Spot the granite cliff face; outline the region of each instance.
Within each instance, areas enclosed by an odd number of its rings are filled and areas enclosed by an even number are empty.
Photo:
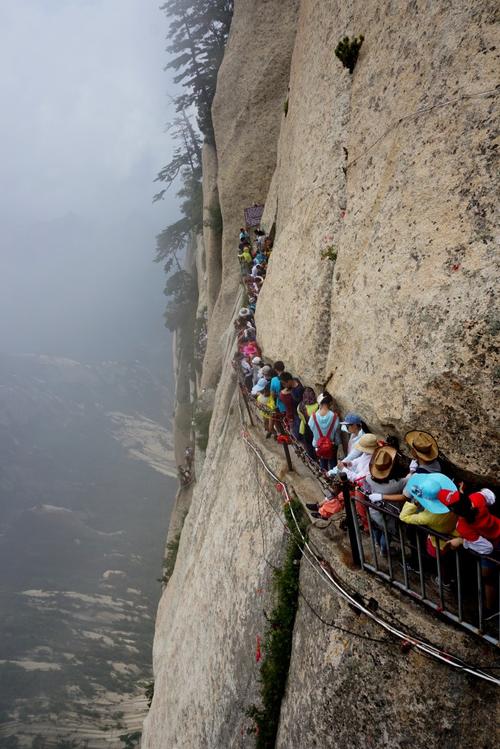
[[[244,217],[244,208],[265,201],[276,162],[277,144],[289,77],[290,62],[296,30],[298,0],[253,0],[249,2],[236,2],[232,25],[225,56],[219,72],[217,90],[213,106],[213,115],[217,154],[217,184],[224,229],[219,263],[222,270],[219,293],[209,318],[209,338],[202,382],[203,387],[215,388],[220,376],[222,365],[221,341],[232,317],[239,286],[239,264],[237,258],[237,239]],[[205,194],[205,206],[209,197]]]
[[[255,318],[266,358],[281,358],[310,385],[326,381],[344,409],[356,407],[376,429],[401,435],[415,424],[436,434],[446,455],[462,469],[498,481],[498,436],[494,422],[495,376],[498,366],[492,299],[497,272],[493,228],[496,157],[494,125],[497,106],[494,72],[500,46],[494,25],[497,5],[492,2],[404,2],[318,1],[238,0],[214,105],[216,151],[205,149],[205,211],[219,203],[224,223],[222,243],[205,233],[203,274],[198,273],[209,312],[209,335],[201,385],[215,392],[208,450],[188,505],[175,571],[160,601],[154,650],[155,696],[144,730],[143,749],[251,747],[245,709],[259,698],[255,639],[264,633],[271,597],[270,566],[279,562],[284,548],[280,500],[263,469],[244,446],[235,377],[229,364],[235,347],[232,320],[240,304],[236,241],[244,207],[265,200],[264,226],[276,231],[275,247]],[[336,626],[380,640],[381,631],[358,616],[321,583],[307,564],[302,564],[300,584],[320,616],[335,626],[325,626],[301,598],[295,626],[292,657],[276,747],[282,749],[366,747],[492,747],[499,702],[493,688],[421,656],[341,632]],[[373,578],[350,569],[343,533],[313,529],[311,535],[335,569],[362,594],[372,596],[411,628],[474,663],[485,662],[492,654],[471,638],[438,621]],[[366,39],[352,76],[333,55],[340,36],[364,33]],[[286,479],[304,501],[317,501],[321,489],[300,465]],[[284,476],[287,468],[277,446],[266,443],[260,446],[277,475]],[[321,259],[320,250],[333,244],[337,260]],[[282,104],[289,94],[287,117]]]
[[[268,279],[258,304],[257,321],[266,354],[282,358],[311,381],[321,382],[332,373],[330,387],[344,408],[360,409],[373,429],[403,433],[416,425],[435,434],[448,458],[482,476],[498,475],[498,434],[494,424],[498,377],[498,320],[493,299],[498,267],[495,220],[498,162],[495,123],[497,119],[498,5],[492,2],[390,2],[384,10],[378,2],[321,2],[302,0],[290,73],[289,113],[281,128],[277,168],[265,217],[267,229],[276,221],[276,241]],[[342,67],[332,51],[343,33],[366,35],[353,76]],[[333,244],[338,255],[335,263],[320,258],[320,248]],[[289,333],[300,330],[300,345]]]

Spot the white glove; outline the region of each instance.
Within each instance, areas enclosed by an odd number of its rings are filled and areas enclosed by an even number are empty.
[[[410,472],[414,473],[417,469],[419,465],[417,460],[415,459],[413,459],[410,463],[410,469],[409,467]]]
[[[383,495],[380,493],[370,493],[369,496],[370,501],[375,503],[380,502],[383,500]]]

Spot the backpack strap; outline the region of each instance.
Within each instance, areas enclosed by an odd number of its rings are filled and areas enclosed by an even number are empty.
[[[336,426],[337,420],[337,416],[333,411],[333,417],[330,425],[327,432],[326,437],[330,439],[331,439],[331,435],[335,426]]]
[[[316,412],[313,412],[312,417],[313,415],[313,420],[318,431],[320,437],[322,437],[324,436],[319,426],[316,415]]]

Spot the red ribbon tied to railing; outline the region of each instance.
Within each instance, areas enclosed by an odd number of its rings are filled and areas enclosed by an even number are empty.
[[[290,436],[286,434],[279,434],[277,438],[277,442],[281,444],[291,444],[292,440]]]

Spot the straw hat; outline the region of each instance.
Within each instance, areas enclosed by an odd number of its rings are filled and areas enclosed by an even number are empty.
[[[369,433],[362,436],[356,443],[355,447],[362,452],[370,454],[374,453],[378,446],[377,437],[373,434]]]
[[[382,446],[375,450],[370,461],[370,473],[373,478],[382,480],[388,478],[391,472],[397,452],[395,448],[387,446]]]
[[[405,436],[405,441],[413,450],[417,456],[419,458],[425,462],[431,462],[437,458],[439,453],[438,444],[432,435],[426,432],[414,430],[411,430]]]

